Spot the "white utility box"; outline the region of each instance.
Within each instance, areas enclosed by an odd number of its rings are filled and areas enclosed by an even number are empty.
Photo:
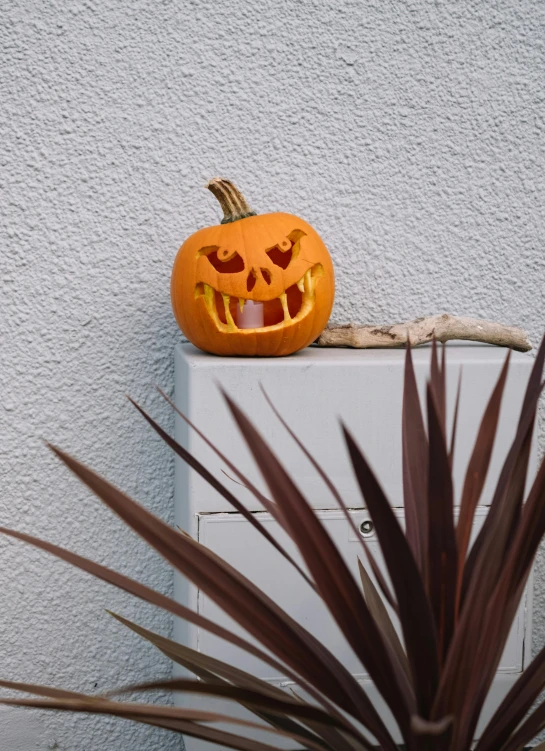
[[[262,385],[279,411],[336,484],[359,525],[368,517],[352,471],[339,424],[340,419],[349,427],[367,456],[403,524],[401,441],[402,390],[405,353],[401,350],[361,350],[309,348],[286,358],[242,358],[210,356],[185,343],[176,348],[175,397],[177,406],[267,495],[268,491],[220,393],[220,386],[242,407],[267,440],[319,515],[359,582],[357,570],[358,542],[331,494],[270,409],[260,389]],[[375,689],[319,599],[270,544],[214,490],[182,461],[176,458],[175,519],[176,523],[251,579],[338,656],[366,687],[392,729],[395,725]],[[508,351],[485,345],[450,343],[447,347],[447,414],[451,424],[459,375],[462,370],[462,386],[454,464],[455,499],[459,500],[464,475],[483,412]],[[513,352],[489,473],[474,521],[474,535],[482,524],[504,459],[513,438],[532,362],[531,357]],[[531,612],[531,580],[516,617],[484,715],[485,720],[522,671],[530,656]],[[233,482],[221,472],[227,469],[208,446],[178,417],[175,437],[242,500],[296,558],[295,547],[249,491]],[[182,643],[236,665],[277,685],[289,686],[290,682],[250,655],[187,623],[175,622],[175,638]],[[176,599],[236,632],[244,632],[204,594],[177,575],[175,582]],[[415,372],[422,400],[429,372],[431,346],[413,350]],[[178,697],[183,706],[215,708],[229,714],[247,716],[232,703],[213,702],[196,696]],[[529,471],[532,478],[536,472],[537,458],[534,440]],[[207,745],[187,738],[188,750],[202,749]],[[377,540],[371,536],[368,540],[382,566]],[[263,740],[277,744],[270,735]]]

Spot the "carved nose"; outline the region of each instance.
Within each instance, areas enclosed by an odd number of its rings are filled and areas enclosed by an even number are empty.
[[[264,280],[267,285],[270,285],[272,280],[270,271],[263,267],[256,269],[252,267],[248,275],[247,280],[247,289],[250,293],[254,287],[257,281],[258,277],[260,277]]]
[[[250,293],[254,287],[256,283],[257,279],[257,275],[254,269],[252,268],[249,273],[247,279],[247,289]]]

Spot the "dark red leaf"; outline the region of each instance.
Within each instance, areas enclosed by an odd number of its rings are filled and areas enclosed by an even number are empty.
[[[449,647],[454,629],[457,563],[457,551],[454,524],[453,489],[450,463],[441,416],[430,383],[427,390],[429,452],[428,499],[428,587],[438,638],[439,662],[442,663]]]
[[[398,684],[381,634],[378,630],[359,588],[339,552],[312,508],[304,498],[269,447],[243,412],[225,393],[224,395],[230,409],[264,478],[277,505],[282,508],[289,527],[290,534],[296,542],[321,596],[352,648],[387,701],[402,731],[407,730],[409,719],[407,700]]]
[[[476,751],[492,751],[502,745],[505,739],[509,737],[523,719],[545,687],[545,647],[524,671],[509,691],[488,723],[477,744]]]
[[[202,477],[222,496],[286,559],[294,567],[314,590],[315,585],[303,570],[261,523],[254,513],[249,512],[243,504],[220,482],[188,451],[175,440],[150,416],[132,399],[132,398],[128,397],[131,402],[168,446]]]
[[[148,630],[120,616],[110,612],[113,617],[155,646],[170,659],[189,670],[206,682],[229,684],[258,691],[283,700],[286,696],[285,691],[242,670],[203,653],[180,644]],[[303,735],[307,732],[304,727],[288,718],[261,712],[254,707],[246,707],[252,712],[272,725],[281,729]],[[341,751],[354,751],[336,728],[330,728],[320,725],[316,732],[325,739],[334,739],[334,745]],[[348,727],[349,732],[355,733],[353,727],[335,707],[324,700],[322,704],[329,715]],[[304,723],[312,730],[314,726],[310,720]]]
[[[362,721],[374,725],[370,728],[375,735],[375,728],[382,732],[380,719],[360,686],[341,663],[312,635],[284,612],[280,607],[249,580],[208,549],[188,536],[182,535],[170,527],[87,467],[57,448],[52,447],[57,456],[116,513],[176,568],[183,573],[228,614],[294,671],[332,700]],[[385,731],[384,737],[389,739],[389,734]]]
[[[504,745],[502,746],[501,751],[519,751],[527,746],[545,727],[545,703],[542,703],[518,728]]]
[[[237,466],[233,464],[203,432],[183,413],[179,410],[175,404],[162,389],[157,388],[158,391],[174,410],[186,423],[227,466],[239,479],[244,487],[251,492],[262,505],[273,517],[280,525],[284,529],[286,529],[286,522],[280,509],[265,496],[260,491],[251,481],[248,477],[243,474]]]
[[[457,538],[459,558],[458,586],[460,595],[467,551],[475,512],[486,478],[494,444],[503,393],[507,376],[511,351],[509,351],[497,382],[489,400],[482,419],[467,469],[460,504],[460,511],[457,528]]]
[[[514,441],[504,463],[488,515],[472,548],[465,567],[463,589],[465,591],[476,567],[484,540],[493,534],[492,530],[498,524],[504,503],[505,490],[510,484],[510,476],[517,461],[521,448],[524,443],[529,432],[531,433],[534,422],[538,399],[541,392],[541,379],[545,358],[545,336],[541,343],[531,371],[522,405],[521,412]],[[518,495],[514,495],[512,499],[515,503]]]
[[[364,596],[370,612],[383,636],[385,644],[389,652],[392,665],[397,675],[398,682],[405,685],[405,693],[410,699],[410,711],[414,712],[416,708],[409,664],[403,647],[386,608],[379,594],[360,559],[358,557],[358,563]]]
[[[427,563],[428,528],[426,497],[427,493],[428,457],[428,441],[424,425],[414,370],[410,345],[407,344],[405,365],[402,416],[402,462],[405,517],[407,539],[420,572],[424,574]]]
[[[0,699],[0,704],[11,706],[32,707],[37,709],[112,715],[139,722],[175,730],[186,735],[207,740],[243,751],[279,751],[276,747],[200,724],[202,722],[217,722],[234,724],[282,736],[287,735],[281,731],[249,721],[217,713],[154,705],[142,705],[131,702],[116,702],[89,697],[77,699]],[[295,740],[305,744],[317,751],[322,751],[324,744],[311,744],[307,738],[295,738]]]
[[[437,347],[437,341],[434,336],[432,343],[432,351],[431,358],[430,379],[431,387],[437,406],[439,419],[443,431],[446,435],[446,384],[445,361],[445,344],[442,345],[442,366],[439,366]]]
[[[356,538],[362,547],[375,577],[386,599],[392,608],[397,612],[397,605],[380,569],[377,564],[371,551],[359,532],[354,521],[353,516],[349,511],[341,495],[329,476],[283,418],[269,397],[261,384],[261,389],[269,405],[280,422],[308,459],[316,470],[330,491],[342,510]]]
[[[246,706],[252,706],[280,716],[289,716],[300,719],[311,720],[317,723],[336,727],[348,733],[352,733],[359,741],[359,734],[344,722],[338,720],[319,708],[295,699],[286,694],[280,697],[252,689],[235,686],[225,683],[211,684],[184,678],[174,678],[131,685],[116,690],[116,694],[132,692],[155,690],[167,690],[199,694],[230,699]]]
[[[462,370],[461,367],[459,377],[456,397],[451,436],[449,452],[449,459],[451,467],[453,466],[458,422],[459,408],[461,392],[462,376]]]
[[[463,744],[470,742],[485,696],[500,658],[518,602],[522,593],[523,580],[544,530],[534,523],[525,528],[521,521],[507,556],[508,538],[512,531],[525,479],[526,465],[525,446],[532,429],[539,394],[545,347],[545,339],[540,348],[528,385],[515,438],[502,469],[489,513],[466,565],[465,593],[459,622],[441,679],[433,716],[441,716],[447,710],[461,715],[456,731],[456,742]],[[522,560],[521,551],[526,548],[530,554],[523,563],[522,574],[518,579],[513,573],[514,567]],[[537,506],[528,499],[524,512]],[[510,572],[509,560],[515,561]]]
[[[53,544],[27,534],[0,527],[0,533],[27,543],[45,551],[96,577],[121,589],[141,599],[165,610],[231,643],[270,665],[281,673],[290,674],[290,669],[253,644],[166,596],[136,581],[92,561]],[[297,681],[296,675],[291,672],[291,677]]]
[[[428,717],[436,691],[438,680],[438,660],[437,637],[432,613],[418,568],[399,523],[374,474],[348,430],[344,427],[344,432],[356,477],[376,530],[399,607],[399,613],[405,644],[413,678],[419,713],[422,717]]]

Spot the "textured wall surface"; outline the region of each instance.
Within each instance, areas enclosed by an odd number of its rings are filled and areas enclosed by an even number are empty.
[[[527,327],[536,340],[545,328],[545,183],[543,85],[545,73],[545,4],[539,0],[388,1],[368,0],[213,0],[73,0],[0,0],[0,522],[35,533],[169,592],[169,569],[62,468],[41,442],[49,438],[91,464],[166,519],[171,518],[172,460],[123,396],[127,392],[140,399],[168,426],[172,417],[153,395],[154,382],[171,389],[173,347],[181,338],[169,309],[169,272],[176,250],[189,233],[219,218],[219,209],[202,185],[217,173],[238,182],[257,211],[289,210],[314,224],[331,250],[339,280],[334,319],[387,322],[445,310],[494,318]],[[38,552],[0,538],[0,677],[92,690],[169,673],[169,665],[105,614],[106,606],[168,634],[170,618]],[[21,716],[0,711],[0,747],[18,749],[169,751],[181,748],[180,738],[120,721],[38,714]],[[539,562],[535,644],[545,641],[544,597],[545,565]]]

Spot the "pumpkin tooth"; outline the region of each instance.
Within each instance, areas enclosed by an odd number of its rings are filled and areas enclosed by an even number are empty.
[[[244,298],[239,298],[239,308],[241,313],[242,313],[244,308],[245,300]]]
[[[304,277],[303,277],[297,282],[297,286],[301,293],[304,293],[304,288],[305,290],[304,283]]]
[[[204,283],[204,293],[205,301],[208,307],[213,306],[215,310],[215,297],[213,288],[209,284]]]
[[[312,294],[313,290],[313,281],[311,271],[311,269],[309,269],[305,272],[304,276],[304,280],[305,288],[307,293]]]
[[[284,321],[289,321],[291,320],[291,316],[289,312],[287,301],[287,296],[285,292],[284,292],[279,296],[280,302],[281,300],[284,316]]]
[[[226,320],[227,324],[230,329],[235,329],[237,328],[233,318],[231,314],[230,307],[230,296],[225,293],[221,293],[223,300]]]

